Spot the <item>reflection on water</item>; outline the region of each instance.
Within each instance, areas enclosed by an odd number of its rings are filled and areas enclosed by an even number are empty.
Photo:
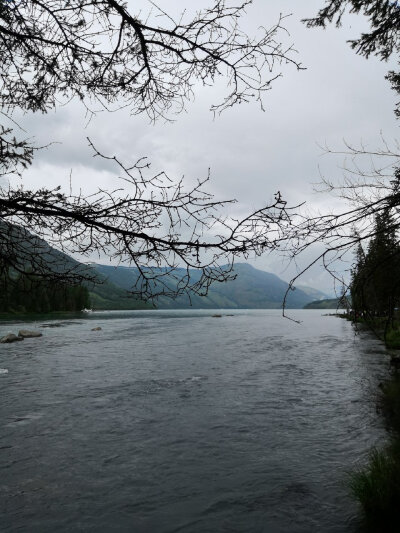
[[[355,336],[350,323],[315,311],[293,311],[293,316],[302,320],[301,325],[281,318],[279,311],[218,311],[222,318],[213,317],[214,311],[184,310],[91,313],[87,318],[29,323],[29,328],[43,328],[44,337],[1,346],[0,363],[0,384],[2,399],[0,406],[0,482],[2,531],[55,532],[64,531],[173,532],[241,531],[290,532],[354,532],[357,511],[346,490],[347,475],[357,461],[385,437],[383,425],[375,411],[375,392],[378,383],[388,372],[388,359],[380,343],[366,333]],[[0,336],[23,326],[9,323],[0,325]]]

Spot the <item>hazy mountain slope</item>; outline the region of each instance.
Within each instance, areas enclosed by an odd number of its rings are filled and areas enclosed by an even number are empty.
[[[194,308],[280,308],[287,288],[288,284],[277,276],[273,274],[259,270],[245,263],[240,263],[235,265],[236,280],[223,283],[216,283],[211,286],[207,297],[192,296],[191,303]],[[138,273],[137,268],[123,267],[115,267],[103,265],[92,265],[111,282],[120,287],[127,290],[131,289],[137,279]],[[287,308],[301,308],[314,299],[303,291],[297,289],[289,293],[287,301]],[[161,309],[186,308],[190,306],[190,299],[185,295],[174,299],[160,298],[157,303],[157,307]],[[197,272],[193,270],[193,275],[198,276]]]
[[[330,295],[319,290],[307,286],[301,285],[296,285],[297,289],[299,289],[304,292],[314,300],[317,300],[330,299]]]
[[[342,302],[339,306],[339,303],[340,299],[338,298],[334,298],[330,299],[326,299],[313,301],[309,303],[304,306],[304,309],[337,309],[341,309],[344,307]]]
[[[116,267],[96,264],[86,265],[80,263],[66,254],[55,249],[43,240],[16,226],[11,226],[9,233],[2,232],[11,242],[18,243],[17,249],[21,250],[22,263],[30,267],[34,273],[37,269],[43,271],[84,273],[103,282],[99,284],[94,284],[89,281],[82,283],[90,289],[91,305],[96,309],[133,309],[152,308],[149,304],[129,296],[127,292],[133,287],[138,277],[138,269],[129,267]],[[225,283],[216,283],[211,286],[207,297],[192,295],[190,300],[187,295],[178,296],[175,300],[161,296],[156,303],[158,308],[163,309],[186,308],[190,307],[201,308],[280,308],[288,285],[276,275],[259,270],[245,263],[235,264],[234,272],[238,275],[236,279]],[[304,291],[297,289],[288,293],[287,308],[301,308],[308,303],[316,299],[312,292],[311,296]],[[192,269],[191,274],[193,279],[199,278],[202,273],[198,270]],[[176,285],[176,281],[172,277],[167,280],[173,290]],[[33,258],[32,265],[29,258]]]
[[[82,285],[88,288],[92,307],[96,309],[135,309],[152,308],[149,304],[129,296],[126,291],[108,281],[97,269],[93,269],[91,265],[87,265],[79,262],[65,253],[54,248],[44,240],[32,234],[27,230],[16,225],[6,224],[0,220],[0,254],[15,255],[16,264],[19,269],[38,274],[44,279],[53,278],[54,274],[64,276],[68,279],[74,279],[74,275],[86,277],[89,281],[82,281]],[[10,268],[9,274],[12,279],[16,279],[18,275],[16,269]],[[90,279],[99,282],[93,284]]]
[[[89,294],[92,308],[96,310],[124,310],[147,309],[153,308],[152,305],[131,296],[125,290],[106,280],[103,283],[89,286]]]

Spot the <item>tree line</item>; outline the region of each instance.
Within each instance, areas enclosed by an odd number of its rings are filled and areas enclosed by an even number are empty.
[[[90,306],[90,301],[88,289],[84,285],[62,283],[51,280],[46,280],[33,274],[20,274],[14,277],[3,272],[0,278],[0,312],[7,313],[45,313],[57,311],[79,311]]]
[[[400,306],[400,246],[397,235],[397,230],[390,207],[376,214],[374,223],[373,234],[365,250],[360,241],[357,248],[355,262],[351,275],[350,292],[353,317],[355,321],[364,321],[375,330],[382,333],[384,338],[397,326],[397,311]]]

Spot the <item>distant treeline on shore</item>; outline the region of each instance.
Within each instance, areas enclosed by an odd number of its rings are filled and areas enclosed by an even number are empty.
[[[90,306],[89,292],[87,288],[81,285],[74,285],[36,278],[33,274],[20,274],[17,276],[11,276],[7,274],[3,274],[0,278],[0,312],[5,313],[45,313],[57,311],[77,311]]]

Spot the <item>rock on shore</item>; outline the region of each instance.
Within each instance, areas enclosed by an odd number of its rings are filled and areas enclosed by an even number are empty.
[[[23,340],[23,337],[20,337],[14,334],[10,333],[0,339],[0,343],[10,343]]]
[[[31,338],[42,337],[43,335],[41,332],[33,330],[20,330],[17,335],[10,333],[0,338],[0,343],[10,343],[23,340],[26,338]]]
[[[41,337],[42,335],[42,333],[38,331],[32,330],[20,330],[17,335],[23,338],[28,338]]]

